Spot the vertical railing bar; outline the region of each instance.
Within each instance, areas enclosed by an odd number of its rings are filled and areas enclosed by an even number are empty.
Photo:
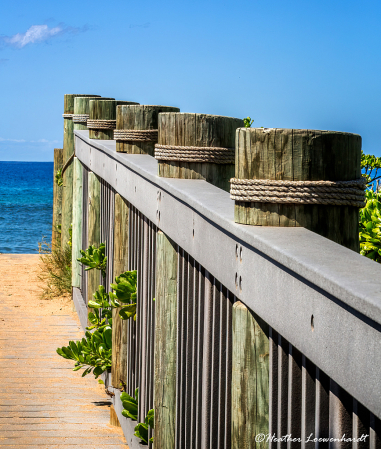
[[[205,305],[205,270],[199,263],[199,289],[198,314],[199,320],[198,320],[197,361],[197,399],[196,408],[197,412],[196,419],[196,430],[195,447],[201,448],[201,444],[202,434],[201,430],[202,422],[202,405],[203,385],[203,381],[204,347],[204,323],[205,317],[204,313]]]
[[[203,372],[202,381],[203,397],[207,399],[202,402],[202,407],[201,442],[201,449],[209,449],[210,439],[210,434],[211,404],[209,403],[211,396],[211,377],[212,345],[213,344],[212,339],[213,305],[213,291],[214,279],[212,275],[205,270],[205,298],[204,321],[203,364]]]
[[[181,330],[180,339],[181,343],[180,362],[180,402],[181,418],[179,430],[180,442],[180,448],[184,448],[186,444],[185,424],[186,418],[186,349],[187,327],[187,317],[188,313],[187,306],[188,294],[187,296],[188,288],[187,270],[188,262],[188,254],[182,249],[182,255],[183,259],[181,268],[182,286],[180,293],[181,311]]]
[[[199,315],[198,312],[199,302],[198,298],[199,294],[199,266],[193,259],[193,286],[192,309],[193,317],[192,340],[191,369],[191,389],[192,393],[191,398],[191,415],[190,436],[190,440],[194,443],[196,440],[196,425],[197,403],[197,357],[198,347],[197,343]]]
[[[362,440],[363,435],[370,435],[370,421],[371,415],[369,411],[363,405],[353,398],[353,428],[352,433],[354,440],[353,445],[353,449],[364,449],[369,447],[369,437]]]
[[[277,418],[278,382],[278,335],[273,328],[269,327],[269,435],[277,435]],[[269,449],[275,449],[276,445],[274,441],[270,440],[269,445]]]
[[[231,449],[231,394],[232,372],[232,317],[233,305],[235,301],[235,298],[233,294],[227,290],[226,294],[227,302],[226,327],[227,330],[226,335],[226,365],[225,369],[226,375],[226,381],[225,388],[226,392],[225,411],[225,449]]]
[[[220,364],[219,359],[221,342],[219,336],[220,338],[220,293],[221,285],[214,277],[213,282],[212,311],[212,327],[211,331],[212,335],[211,354],[211,377],[210,400],[210,419],[209,423],[210,429],[210,439],[209,445],[210,449],[217,449],[218,437],[219,417],[218,413],[219,407],[218,403],[219,401],[219,372]]]
[[[140,397],[144,383],[142,376],[142,370],[143,358],[142,354],[143,346],[143,311],[144,307],[143,290],[143,285],[144,271],[143,267],[144,263],[144,221],[141,212],[138,212],[139,222],[138,255],[138,292],[137,315],[138,328],[136,334],[138,338],[136,346],[138,361],[138,373],[139,397]],[[144,395],[142,400],[139,401],[139,414],[140,422],[144,422]]]
[[[371,413],[370,414],[370,420],[369,441],[369,449],[380,449],[381,447],[381,421],[376,416]]]
[[[329,438],[340,438],[345,434],[347,438],[352,438],[353,424],[353,398],[345,391],[332,379],[330,379],[329,408]],[[340,449],[346,448],[350,445],[344,442],[334,442],[336,444],[328,446]]]
[[[182,417],[181,402],[181,376],[182,370],[181,363],[182,341],[181,337],[182,333],[182,316],[183,312],[182,307],[183,275],[182,277],[184,260],[183,251],[179,246],[178,255],[178,272],[177,277],[178,281],[177,320],[177,353],[176,376],[176,449],[181,449],[181,421]]]
[[[302,418],[301,414],[302,400],[301,390],[302,382],[302,354],[294,347],[289,343],[288,386],[288,406],[287,429],[287,433],[291,435],[297,435],[300,439],[301,431],[301,426]],[[287,443],[287,449],[300,448],[300,443],[289,439]]]
[[[142,423],[144,420],[148,410],[147,383],[147,372],[148,354],[147,349],[148,305],[148,256],[148,219],[144,216],[142,216],[143,236],[142,261],[142,303],[141,326],[141,368],[141,381],[143,397],[142,403],[143,407],[142,414]]]
[[[186,304],[184,304],[184,309],[187,310],[186,319],[186,326],[187,331],[185,339],[185,417],[186,417],[184,430],[184,434],[188,436],[191,434],[191,424],[192,402],[192,354],[193,332],[193,319],[194,321],[193,308],[194,283],[193,275],[194,259],[187,255],[186,273],[187,279],[187,287]],[[194,445],[189,438],[186,438],[184,448],[190,448]]]
[[[218,426],[217,433],[218,431],[217,446],[219,448],[225,448],[225,423],[226,401],[227,400],[225,380],[227,375],[226,370],[226,358],[227,354],[226,339],[227,328],[226,327],[226,323],[228,304],[227,293],[226,288],[221,285],[218,304],[220,310],[219,337],[219,373],[218,386],[219,390],[218,401]]]
[[[288,400],[288,342],[278,334],[278,405],[277,416],[278,420],[277,427],[277,435],[282,436],[287,434]],[[283,449],[287,447],[287,443],[283,441],[277,441],[277,449]]]
[[[147,404],[146,408],[147,412],[151,409],[153,405],[152,396],[152,390],[151,388],[153,376],[154,375],[153,370],[152,364],[153,356],[152,335],[154,323],[153,322],[153,314],[152,312],[154,300],[153,302],[152,280],[154,273],[152,270],[153,244],[152,222],[148,221],[148,260],[147,264],[148,282],[147,288],[148,296],[147,319],[147,361],[146,388]],[[152,434],[151,428],[149,428],[149,438],[151,438]],[[153,447],[151,443],[149,443],[149,447]]]

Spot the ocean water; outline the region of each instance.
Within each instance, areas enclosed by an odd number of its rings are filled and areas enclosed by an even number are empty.
[[[49,243],[51,239],[53,204],[53,162],[0,162],[0,253],[38,253],[38,243],[44,236]]]

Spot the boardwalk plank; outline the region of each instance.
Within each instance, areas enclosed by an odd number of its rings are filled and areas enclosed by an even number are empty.
[[[109,407],[111,402],[104,389],[91,375],[81,379],[81,373],[71,371],[74,363],[57,356],[56,347],[67,345],[68,341],[81,339],[83,335],[78,318],[70,312],[70,307],[63,307],[61,313],[47,311],[55,308],[52,302],[44,302],[39,299],[36,287],[32,282],[27,283],[28,273],[37,273],[38,256],[0,254],[1,286],[0,292],[0,448],[9,449],[31,449],[35,448],[68,449],[69,447],[85,449],[128,449],[121,429],[109,425]],[[17,284],[13,278],[17,269],[18,279]]]

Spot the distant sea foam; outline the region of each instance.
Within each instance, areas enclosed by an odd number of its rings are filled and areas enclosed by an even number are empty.
[[[38,253],[38,243],[44,235],[47,241],[51,241],[53,190],[53,162],[0,162],[0,253]]]

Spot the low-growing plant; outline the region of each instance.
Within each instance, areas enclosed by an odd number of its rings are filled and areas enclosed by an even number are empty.
[[[73,360],[76,362],[73,371],[77,371],[82,368],[86,368],[82,374],[82,378],[93,371],[96,379],[105,371],[111,368],[112,360],[112,330],[109,325],[105,325],[92,332],[87,331],[84,338],[80,341],[69,341],[69,346],[59,348],[56,350],[59,355],[67,359]]]
[[[57,170],[57,171],[55,175],[55,181],[57,185],[61,187],[62,185],[63,187],[63,180],[62,169],[61,169]]]
[[[41,242],[39,242],[39,248],[41,273],[38,277],[41,282],[42,280],[42,298],[51,298],[60,296],[71,293],[72,275],[72,253],[71,246],[67,243],[63,248],[58,244],[54,246],[43,237]]]
[[[118,307],[122,307],[119,313],[122,319],[128,319],[132,317],[136,320],[136,311],[137,289],[137,271],[135,270],[133,271],[127,271],[123,273],[119,276],[115,278],[115,283],[110,285],[114,292],[110,292],[110,301],[113,306]]]
[[[134,395],[135,397],[130,396],[129,394],[125,392],[121,393],[120,398],[122,402],[122,404],[124,408],[122,411],[122,415],[135,421],[137,420],[138,410],[138,388],[136,388],[135,391]]]
[[[367,180],[369,188],[375,190],[375,181],[381,179],[381,174],[378,176],[378,171],[381,167],[381,157],[377,157],[373,155],[364,154],[362,150],[361,155],[361,168],[363,171],[363,175]]]
[[[134,431],[135,429],[134,435],[141,439],[144,443],[148,443],[149,440],[149,442],[153,443],[153,437],[152,437],[148,440],[148,439],[149,435],[149,428],[150,426],[153,430],[154,428],[154,410],[152,409],[148,411],[148,412],[144,423],[140,423],[136,425]]]
[[[244,125],[246,128],[250,128],[254,121],[255,120],[250,118],[252,117],[248,117],[243,119],[244,123]]]
[[[112,309],[114,305],[110,304],[109,296],[104,287],[105,286],[100,285],[97,291],[93,294],[94,300],[90,300],[88,303],[88,308],[94,310],[88,314],[88,318],[91,324],[87,329],[90,330],[103,326],[107,323],[112,327]]]
[[[106,277],[107,257],[105,254],[106,248],[105,243],[101,243],[98,248],[94,245],[90,245],[86,250],[80,250],[82,257],[77,259],[81,263],[86,266],[85,271],[88,271],[92,269],[99,269],[102,273],[103,277]]]
[[[360,238],[360,253],[365,256],[377,262],[381,263],[381,193],[374,192],[371,190],[366,190],[366,206],[360,210],[359,236]]]

